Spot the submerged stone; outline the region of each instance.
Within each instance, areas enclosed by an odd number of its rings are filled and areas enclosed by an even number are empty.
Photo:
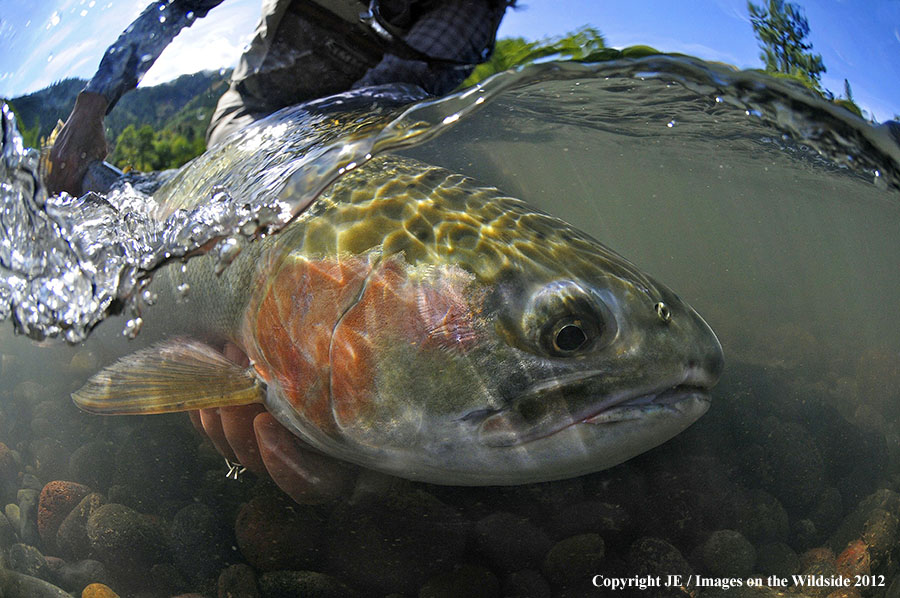
[[[12,545],[9,550],[9,567],[13,570],[26,575],[39,578],[51,582],[52,574],[46,559],[37,548],[26,544],[18,543]]]
[[[259,598],[260,594],[258,589],[256,576],[252,568],[244,564],[235,564],[221,571],[217,581],[217,590],[218,598]]]
[[[800,559],[794,550],[789,546],[781,542],[775,542],[776,543],[763,544],[756,547],[756,570],[760,573],[767,575],[777,575],[783,577],[788,577],[799,572],[801,567]]]
[[[102,562],[112,568],[128,570],[136,568],[149,568],[153,563],[168,560],[165,537],[160,525],[146,516],[120,504],[106,504],[101,506],[89,516],[87,524],[87,534],[92,552]]]
[[[590,580],[602,564],[605,553],[605,544],[600,534],[581,534],[560,541],[551,548],[544,561],[542,571],[547,580],[553,585],[564,586],[578,586],[589,587]]]
[[[500,594],[500,585],[495,575],[487,569],[481,566],[466,564],[456,568],[452,571],[440,574],[430,579],[423,585],[418,594],[418,598],[455,598],[459,596],[465,596],[469,598],[498,598]]]
[[[549,584],[539,572],[534,570],[522,570],[511,573],[503,579],[502,588],[502,595],[506,598],[551,598],[552,592]]]
[[[91,493],[81,499],[60,524],[56,536],[56,544],[63,556],[72,556],[76,558],[83,558],[88,555],[90,548],[90,541],[87,534],[87,526],[90,516],[107,501],[98,493]]]
[[[741,578],[749,576],[753,572],[756,561],[756,552],[752,544],[739,532],[732,530],[719,530],[712,533],[699,550],[705,570],[712,576],[726,578]]]
[[[359,596],[356,592],[337,579],[323,573],[308,571],[275,571],[262,574],[258,581],[261,598],[355,598]]]
[[[539,567],[551,546],[551,541],[543,531],[526,519],[504,512],[499,512],[481,519],[474,525],[474,549],[493,569],[502,573],[516,571],[522,569],[535,569]]]
[[[182,509],[175,515],[170,528],[170,545],[175,564],[182,573],[190,578],[204,578],[213,576],[224,564],[235,541],[226,522],[221,520],[209,507],[200,503],[193,503]]]
[[[383,593],[391,592],[414,593],[432,576],[451,568],[462,559],[465,542],[472,524],[461,516],[457,510],[443,503],[432,495],[422,490],[414,490],[390,495],[374,503],[362,505],[339,504],[329,519],[326,534],[327,566],[329,572],[365,591]]]
[[[286,570],[305,570],[317,567],[322,560],[324,518],[318,508],[296,504],[280,493],[268,492],[252,499],[242,507],[235,522],[235,535],[238,548],[249,564],[261,571]]]
[[[38,530],[45,547],[55,550],[56,545],[56,534],[62,522],[79,502],[91,492],[90,488],[76,482],[62,481],[53,481],[45,485],[39,496],[37,519]]]

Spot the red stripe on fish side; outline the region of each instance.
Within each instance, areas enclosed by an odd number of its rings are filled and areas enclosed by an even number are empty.
[[[334,325],[358,294],[369,268],[367,259],[363,257],[311,261],[300,259],[288,259],[271,276],[256,309],[255,325],[251,327],[256,349],[251,356],[264,378],[277,380],[291,406],[314,426],[324,431],[332,430],[334,426],[330,401],[330,384],[329,351]]]
[[[352,426],[367,418],[376,405],[376,377],[375,342],[379,339],[411,340],[416,337],[415,328],[415,300],[414,289],[408,282],[403,263],[396,259],[391,259],[380,264],[377,270],[370,275],[364,292],[357,303],[347,312],[334,332],[331,351],[332,367],[331,385],[335,420],[339,426]],[[397,367],[412,367],[414,364],[393,364]]]
[[[365,425],[372,422],[371,413],[379,400],[377,386],[379,348],[386,344],[403,343],[413,348],[407,355],[436,351],[464,352],[477,344],[472,309],[464,298],[470,279],[449,267],[436,269],[424,278],[411,280],[407,274],[406,265],[402,258],[395,256],[381,263],[369,277],[362,297],[343,317],[332,338],[332,395],[335,420],[339,426]],[[390,368],[417,368],[419,363],[399,363],[392,361]],[[403,352],[391,351],[391,360],[396,360]]]
[[[448,277],[435,281],[434,285],[421,285],[417,291],[417,303],[418,313],[424,327],[423,349],[438,348],[457,351],[464,351],[477,345],[477,337],[471,303],[464,298],[465,281],[458,277]]]

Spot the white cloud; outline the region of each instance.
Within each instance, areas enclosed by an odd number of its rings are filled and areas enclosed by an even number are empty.
[[[178,38],[172,43],[154,64],[141,82],[141,86],[152,86],[169,81],[183,74],[192,73],[203,70],[210,70],[233,66],[241,54],[243,44],[233,43],[227,39],[220,37],[212,39],[179,43]]]
[[[142,80],[141,86],[151,86],[171,80],[179,75],[234,66],[242,53],[244,47],[250,40],[260,15],[260,6],[258,1],[248,1],[227,3],[211,11],[207,17],[198,20],[190,27],[183,30],[163,52]]]

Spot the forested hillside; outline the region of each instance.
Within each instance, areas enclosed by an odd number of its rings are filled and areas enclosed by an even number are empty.
[[[221,71],[208,71],[182,76],[170,82],[152,87],[140,88],[124,96],[106,118],[106,132],[110,147],[110,161],[121,167],[148,169],[166,168],[178,165],[205,150],[204,136],[217,100],[227,87],[231,70]],[[27,146],[39,147],[56,125],[57,121],[66,119],[80,90],[87,82],[80,79],[66,79],[34,93],[7,100],[16,114]]]

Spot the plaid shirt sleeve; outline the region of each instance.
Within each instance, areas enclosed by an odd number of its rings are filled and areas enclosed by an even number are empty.
[[[404,40],[409,46],[429,56],[474,64],[483,61],[483,51],[491,46],[507,5],[507,2],[486,0],[446,0],[436,3],[412,25]],[[442,95],[451,91],[465,79],[474,67],[464,67],[430,64],[422,61],[404,59],[388,54],[360,80],[353,87],[403,82],[417,84],[431,94]]]
[[[103,95],[108,101],[108,113],[124,93],[134,89],[162,52],[180,31],[208,13],[212,9],[224,0],[173,0],[169,2],[163,0],[151,3],[106,52],[95,74],[84,90]]]

